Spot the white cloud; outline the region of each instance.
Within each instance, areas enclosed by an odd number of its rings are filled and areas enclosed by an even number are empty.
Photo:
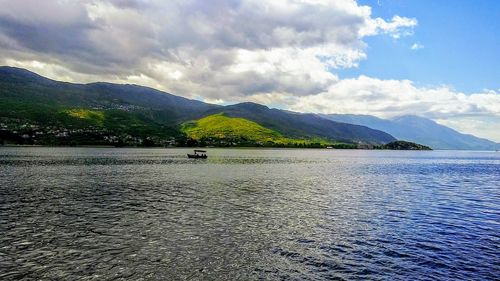
[[[428,88],[420,88],[415,86],[411,80],[382,80],[364,76],[351,79],[345,79],[331,85],[328,90],[322,93],[297,99],[296,104],[290,107],[303,111],[329,113],[344,113],[371,114],[381,117],[391,117],[400,115],[411,114],[435,118],[478,115],[487,115],[500,116],[500,94],[495,91],[490,91],[466,95],[446,87]]]
[[[392,37],[396,39],[401,37],[413,35],[413,29],[418,23],[417,19],[411,18],[401,17],[396,15],[388,22],[380,18],[368,18],[366,22],[367,23],[360,31],[360,35],[365,36],[369,35],[384,34],[388,34]]]
[[[463,117],[454,117],[442,119],[437,119],[436,121],[441,124],[455,129],[461,132],[467,133],[476,136],[484,138],[500,143],[500,117],[496,116],[485,116],[481,118],[477,118],[477,116],[467,116]]]
[[[415,43],[409,48],[412,50],[416,50],[414,51],[421,49],[425,48],[423,47],[425,46],[419,43]]]

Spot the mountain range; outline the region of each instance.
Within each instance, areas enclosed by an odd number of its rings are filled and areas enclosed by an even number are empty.
[[[131,139],[180,137],[183,123],[223,112],[227,117],[247,119],[289,138],[306,140],[317,139],[333,142],[383,144],[396,140],[390,134],[363,126],[341,123],[326,119],[314,114],[304,114],[269,108],[255,103],[244,103],[227,106],[220,106],[180,97],[147,87],[106,83],[76,84],[51,80],[24,69],[9,67],[0,67],[0,115],[3,126],[12,127],[19,133],[24,125],[39,128],[55,127],[59,135],[73,134],[88,135],[93,132],[97,135],[87,142],[92,143],[105,135],[112,138],[124,135]],[[66,138],[50,138],[50,143],[58,144]],[[22,134],[27,138],[32,138],[32,131]]]
[[[292,140],[296,143],[337,143],[377,145],[389,143],[398,139],[413,141],[436,148],[449,149],[496,149],[496,143],[469,135],[465,135],[427,119],[413,116],[406,116],[391,120],[380,119],[372,116],[348,115],[324,115],[300,113],[271,108],[258,104],[248,102],[225,106],[210,104],[177,96],[151,88],[136,85],[103,83],[77,84],[52,80],[24,69],[9,67],[0,67],[0,139],[17,142],[47,144],[146,144],[162,145],[176,143],[182,145],[190,137],[186,133],[186,125],[214,115],[210,120],[224,120],[225,135],[233,136],[232,142],[239,141],[246,143],[251,139],[260,143],[264,141],[249,133],[256,128],[267,136],[280,136],[276,138],[266,138],[268,143],[275,141],[282,144],[284,140]],[[217,126],[208,127],[196,127],[197,134],[213,141],[212,137],[204,133],[200,133],[199,129],[214,130]],[[202,124],[214,124],[208,121]],[[248,135],[239,135],[243,132]]]
[[[401,140],[405,140],[429,146],[435,149],[483,150],[495,150],[500,148],[500,144],[494,142],[483,138],[479,138],[469,134],[464,134],[445,126],[439,124],[432,120],[412,115],[399,116],[392,119],[383,119],[367,115],[339,114],[331,114],[327,115],[321,115],[325,118],[335,121],[361,125],[384,131]]]

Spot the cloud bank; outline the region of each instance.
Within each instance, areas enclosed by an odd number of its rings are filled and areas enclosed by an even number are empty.
[[[250,0],[212,1],[190,0],[178,1],[146,0],[85,0],[77,1],[45,0],[42,6],[38,0],[0,0],[0,64],[24,67],[55,79],[80,82],[105,81],[146,85],[187,97],[218,103],[231,103],[249,100],[300,111],[332,113],[364,113],[384,117],[402,114],[415,114],[440,119],[476,116],[500,118],[499,95],[496,91],[465,95],[446,87],[429,89],[416,87],[411,81],[383,80],[363,76],[353,79],[340,79],[336,73],[338,69],[357,67],[360,61],[367,59],[365,38],[372,36],[389,36],[395,39],[411,35],[418,23],[416,19],[395,15],[391,19],[373,18],[370,7],[360,5],[352,0]]]

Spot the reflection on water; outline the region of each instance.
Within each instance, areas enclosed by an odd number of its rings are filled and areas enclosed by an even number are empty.
[[[260,279],[283,280],[376,279],[399,280],[456,279],[494,279],[500,276],[500,189],[500,157],[498,153],[478,152],[402,152],[378,151],[211,149],[207,160],[187,159],[185,149],[28,148],[0,148],[0,279],[87,280],[239,280]]]

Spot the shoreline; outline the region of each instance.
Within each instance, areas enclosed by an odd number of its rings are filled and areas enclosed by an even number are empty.
[[[349,148],[333,148],[301,147],[234,147],[159,147],[161,146],[153,147],[141,147],[125,146],[121,147],[100,145],[92,145],[70,146],[61,146],[39,145],[24,145],[6,144],[4,145],[0,145],[0,149],[3,148],[100,148],[123,149],[192,149],[202,149],[206,150],[211,149],[240,149],[244,150],[248,149],[269,150],[299,150],[303,149],[310,150],[327,150],[325,151],[337,150],[341,151],[345,150],[368,151],[451,151],[474,152],[500,152],[495,150],[471,150],[449,149],[418,150],[414,150],[380,149],[371,149]]]

